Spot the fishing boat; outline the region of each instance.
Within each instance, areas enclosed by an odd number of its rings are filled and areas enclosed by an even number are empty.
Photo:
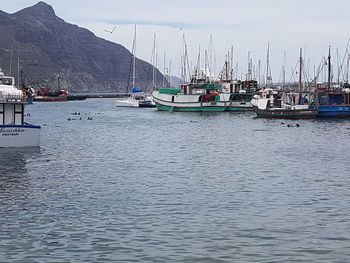
[[[350,88],[346,85],[342,86],[336,85],[332,85],[331,80],[331,53],[329,47],[328,63],[327,61],[328,69],[328,82],[326,86],[322,86],[322,84],[318,84],[316,88],[314,104],[311,107],[318,110],[318,118],[346,118],[350,117]]]
[[[253,110],[251,100],[254,94],[246,87],[251,87],[244,81],[236,81],[226,78],[222,78],[217,81],[211,81],[210,72],[206,69],[199,70],[197,67],[191,77],[191,80],[187,83],[180,85],[180,88],[161,88],[151,94],[156,105],[158,111],[175,111],[198,112],[212,112],[235,111],[242,111]]]
[[[15,147],[38,146],[39,144],[41,127],[39,126],[26,123],[24,119],[24,111],[26,100],[24,92],[15,87],[15,81],[13,77],[7,76],[4,75],[0,68],[0,147]]]
[[[282,94],[275,90],[271,89],[263,89],[259,95],[254,95],[252,102],[254,109],[258,117],[262,118],[283,119],[312,119],[317,117],[318,113],[318,109],[313,108],[309,105],[305,105],[295,104],[295,101],[299,101],[299,93],[294,93],[290,92]]]
[[[273,89],[269,88],[264,89],[259,92],[259,94],[255,95],[252,101],[252,104],[257,115],[257,117],[265,118],[286,119],[312,119],[317,117],[318,113],[318,109],[313,107],[309,105],[310,97],[310,93],[303,93],[302,74],[303,70],[302,51],[300,48],[300,55],[299,62],[300,66],[299,73],[299,92],[279,92]]]
[[[66,90],[62,90],[54,91],[47,87],[41,87],[40,89],[34,97],[34,101],[41,102],[56,102],[67,101],[68,97],[68,93]]]
[[[136,46],[136,27],[135,25],[132,53],[132,64],[131,62],[132,70],[132,90],[131,94],[124,99],[120,100],[116,100],[116,103],[117,107],[133,107],[142,108],[151,107],[155,107],[155,103],[153,102],[152,97],[150,94],[145,94],[142,89],[136,88],[136,82],[135,84],[136,76],[136,58],[135,54]],[[128,81],[127,91],[128,93],[129,85],[129,78]]]
[[[222,96],[222,99],[229,102],[225,107],[225,111],[253,111],[253,106],[251,103],[253,96],[256,92],[258,87],[257,81],[253,80],[243,80],[245,81],[237,80],[220,80],[219,82],[221,87],[219,91]]]
[[[60,85],[60,77],[58,74],[57,79],[57,90],[53,90],[50,88],[44,86],[40,88],[40,89],[34,97],[34,101],[41,102],[58,102],[67,101],[69,92],[61,88]]]
[[[152,95],[158,111],[187,111],[191,112],[212,111],[244,111],[253,109],[251,102],[253,94],[238,88],[240,86],[236,84],[236,91],[234,90],[235,86],[228,82],[209,82],[204,79],[193,79],[190,83],[181,85],[180,88],[160,88],[159,91],[154,91]]]

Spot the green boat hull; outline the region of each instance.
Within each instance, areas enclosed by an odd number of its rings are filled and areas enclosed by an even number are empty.
[[[218,106],[202,107],[174,107],[158,104],[160,103],[156,103],[157,110],[160,111],[165,111],[184,112],[215,112],[234,111],[252,111],[253,109],[254,108],[240,107],[222,107]]]

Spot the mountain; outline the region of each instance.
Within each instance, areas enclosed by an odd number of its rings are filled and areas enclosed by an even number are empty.
[[[172,75],[170,78],[171,86],[174,87],[179,88],[182,82],[182,80],[176,76]]]
[[[12,54],[12,76],[18,76],[17,66],[17,57],[19,56],[20,65],[31,84],[37,89],[43,85],[53,88],[57,88],[57,79],[59,74],[61,87],[71,91],[116,92],[125,92],[127,87],[131,85],[130,72],[132,54],[123,46],[98,37],[88,30],[66,22],[62,19],[56,16],[54,9],[44,2],[40,2],[35,5],[21,10],[13,14],[9,14],[0,10],[0,67],[9,74]],[[136,58],[137,87],[146,90],[151,90],[152,78],[152,66],[148,63]],[[162,81],[162,75],[157,69],[157,79]],[[157,85],[161,85],[161,81]]]

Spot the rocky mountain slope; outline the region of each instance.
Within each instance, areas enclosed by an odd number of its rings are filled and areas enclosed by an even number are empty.
[[[57,76],[60,76],[61,87],[65,88],[71,91],[116,92],[124,92],[130,81],[131,54],[124,46],[97,37],[88,30],[66,22],[57,16],[51,6],[43,2],[39,2],[35,5],[11,14],[6,13],[0,10],[0,67],[9,75],[11,63],[12,75],[17,77],[17,57],[19,57],[20,65],[32,85],[37,89],[43,84],[53,88],[57,87]],[[137,81],[137,87],[150,90],[152,83],[152,67],[147,62],[137,59],[136,63]],[[161,85],[162,75],[157,69],[158,86]],[[12,52],[12,63],[10,62]]]

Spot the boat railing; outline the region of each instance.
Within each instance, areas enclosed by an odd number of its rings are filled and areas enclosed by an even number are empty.
[[[0,101],[3,102],[20,102],[22,101],[23,95],[21,94],[4,94],[0,92]]]

